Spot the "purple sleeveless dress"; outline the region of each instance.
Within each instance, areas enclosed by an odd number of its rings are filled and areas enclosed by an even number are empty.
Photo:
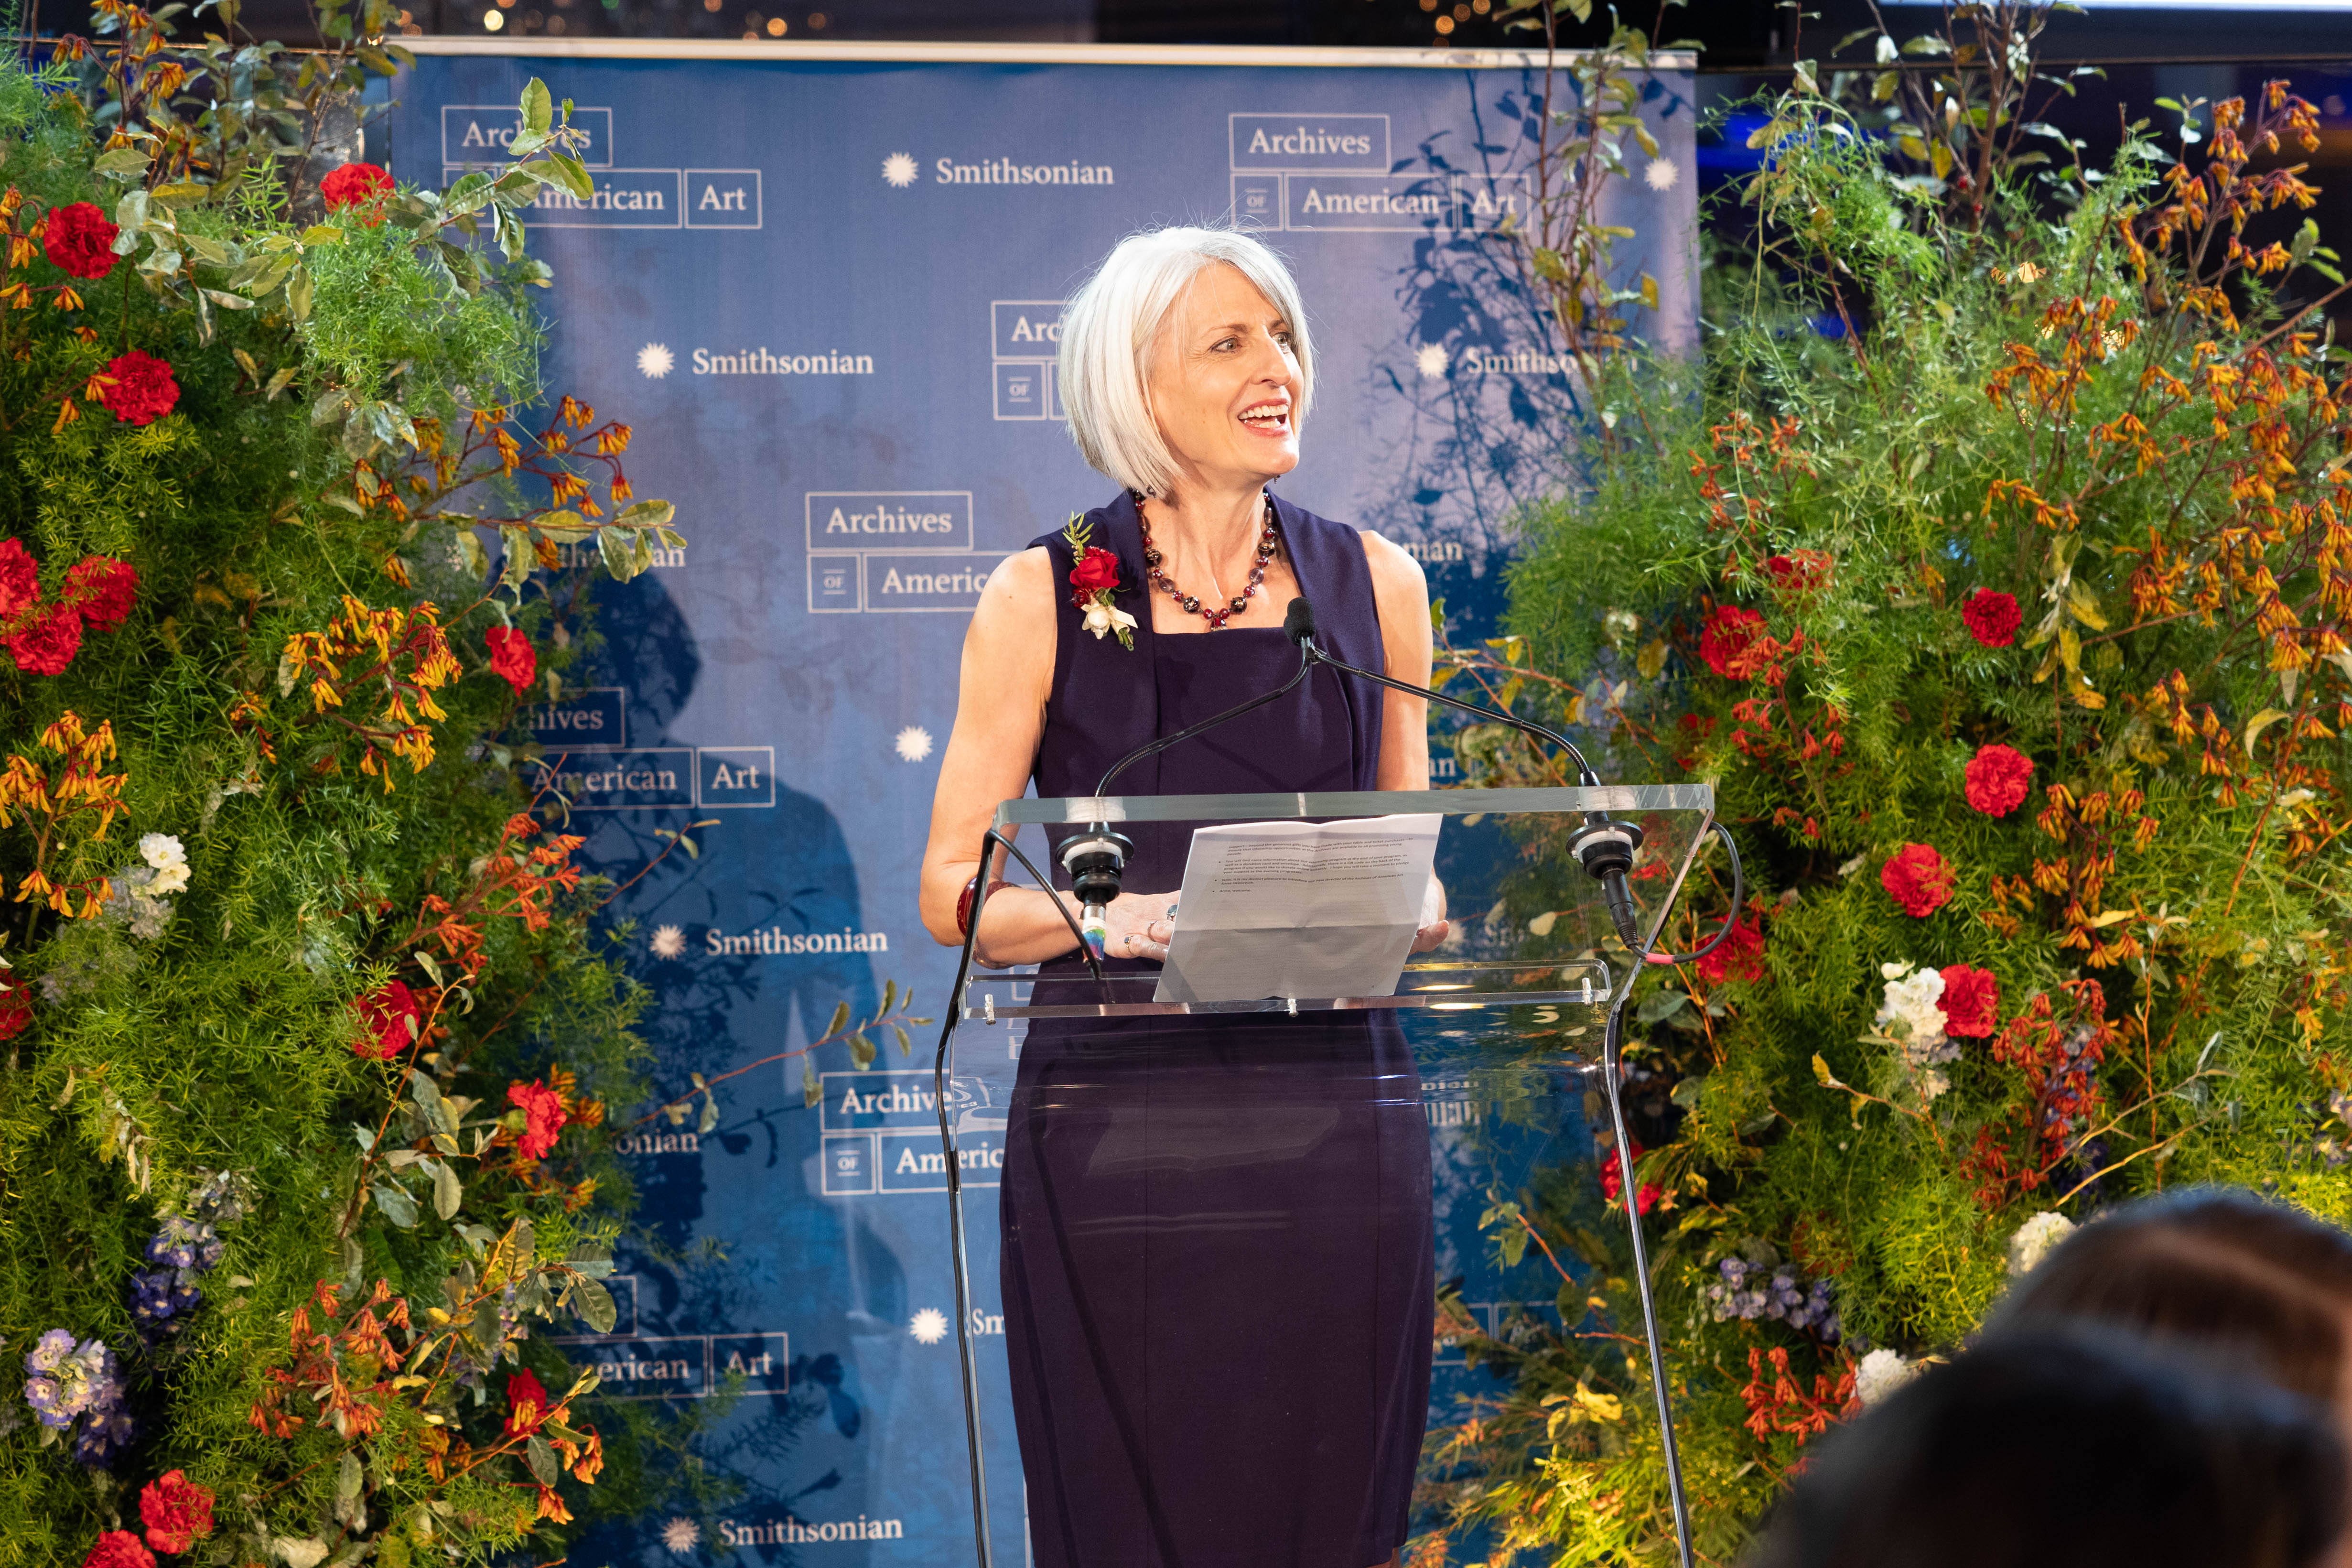
[[[1392,1017],[1373,1014],[1033,1022],[1021,1055],[1001,1180],[1002,1291],[1034,1557],[1038,1568],[1370,1568],[1402,1543],[1427,1408],[1434,1308],[1430,1152],[1412,1058]],[[1034,777],[1041,797],[1091,795],[1110,763],[1140,743],[1208,717],[1290,679],[1299,656],[1278,629],[1262,626],[1160,637],[1150,627],[1136,509],[1127,498],[1088,514],[1094,543],[1121,556],[1122,605],[1139,619],[1132,652],[1087,634],[1061,590],[1055,677]],[[1321,668],[1282,701],[1137,764],[1112,784],[1113,793],[1175,795],[1374,789],[1382,713],[1378,688]],[[1357,531],[1276,501],[1286,551],[1335,656],[1376,670],[1384,658],[1369,572]],[[1174,895],[1191,832],[1184,825],[1129,825],[1138,848],[1124,886]],[[1059,534],[1045,538],[1058,587],[1074,564]]]

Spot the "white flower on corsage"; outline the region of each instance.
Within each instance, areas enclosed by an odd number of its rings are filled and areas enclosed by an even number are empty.
[[[1132,630],[1139,624],[1133,616],[1118,609],[1108,603],[1108,593],[1100,594],[1086,608],[1082,626],[1098,639],[1116,631],[1123,647],[1132,648]]]

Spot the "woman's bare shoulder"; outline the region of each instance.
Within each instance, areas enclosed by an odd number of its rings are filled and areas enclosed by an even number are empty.
[[[1408,552],[1371,528],[1359,530],[1377,597],[1388,602],[1401,595],[1425,603],[1427,595],[1426,577],[1421,563]]]
[[[1044,547],[1032,547],[1007,556],[993,569],[982,588],[978,614],[989,616],[1014,616],[1029,620],[1041,614],[1050,617],[1052,612],[1051,558]]]
[[[967,646],[988,650],[1044,647],[1049,665],[1054,644],[1053,628],[1055,615],[1051,557],[1043,547],[1033,547],[1005,557],[988,576],[971,624]]]

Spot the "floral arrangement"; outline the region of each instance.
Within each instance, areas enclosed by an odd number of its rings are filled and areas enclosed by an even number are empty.
[[[1083,615],[1083,627],[1098,639],[1115,634],[1123,647],[1132,652],[1136,616],[1115,606],[1114,596],[1121,586],[1118,558],[1115,552],[1088,543],[1092,527],[1074,512],[1063,532],[1075,563],[1067,577],[1072,586],[1072,603]]]
[[[1505,638],[1439,655],[1452,679],[1583,732],[1611,777],[1712,780],[1750,876],[1737,910],[1720,861],[1701,858],[1669,938],[1688,952],[1730,918],[1736,934],[1706,961],[1646,973],[1630,1025],[1637,1161],[1701,1560],[1730,1562],[1818,1434],[1967,1339],[2011,1281],[2108,1204],[2189,1182],[2233,1182],[2352,1221],[2352,1064],[2339,1051],[2352,969],[2341,839],[2351,820],[2351,384],[2315,306],[2346,287],[2304,213],[2316,111],[2275,83],[2252,100],[2182,104],[2094,169],[2026,103],[2038,5],[1958,6],[1941,34],[1859,40],[1865,60],[1919,56],[1923,68],[1800,76],[1755,142],[1769,158],[1734,192],[1753,226],[1710,272],[1709,349],[1696,364],[1627,354],[1594,367],[1593,486],[1530,514]],[[1476,1542],[1486,1563],[1625,1561],[1668,1552],[1673,1531],[1612,1149],[1601,1171],[1552,1172],[1487,1216],[1507,1259],[1534,1242],[1561,1260],[1558,1317],[1448,1324],[1496,1383],[1436,1436],[1424,1477],[1423,1563]],[[1577,872],[1564,858],[1528,869],[1489,921],[1543,954]],[[1504,731],[1455,733],[1472,784],[1560,782],[1557,763]]]
[[[593,922],[613,890],[581,872],[562,797],[536,784],[520,704],[561,698],[564,665],[593,634],[587,562],[626,579],[677,539],[667,503],[635,499],[623,468],[630,428],[539,386],[530,289],[549,275],[524,249],[520,215],[546,185],[590,193],[563,111],[532,81],[508,164],[427,191],[323,155],[313,138],[402,61],[384,0],[329,0],[325,54],[173,37],[168,15],[99,0],[94,39],[66,38],[47,64],[0,67],[0,1167],[11,1199],[0,1227],[0,1562],[152,1568],[158,1558],[263,1563],[481,1562],[521,1549],[560,1558],[576,1512],[707,1510],[709,1479],[643,1460],[684,1426],[613,1411],[542,1332],[612,1328],[611,1250],[631,1195],[607,1108],[647,1098],[633,1021],[642,998]]]

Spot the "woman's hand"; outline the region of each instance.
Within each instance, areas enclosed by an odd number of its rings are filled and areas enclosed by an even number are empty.
[[[1168,916],[1178,897],[1173,891],[1154,894],[1121,893],[1105,910],[1106,931],[1104,955],[1110,959],[1132,959],[1165,963],[1172,938],[1173,922]]]
[[[1450,922],[1446,917],[1446,903],[1444,890],[1439,879],[1433,874],[1426,887],[1422,912],[1411,952],[1419,953],[1433,951],[1444,943],[1450,932]]]

